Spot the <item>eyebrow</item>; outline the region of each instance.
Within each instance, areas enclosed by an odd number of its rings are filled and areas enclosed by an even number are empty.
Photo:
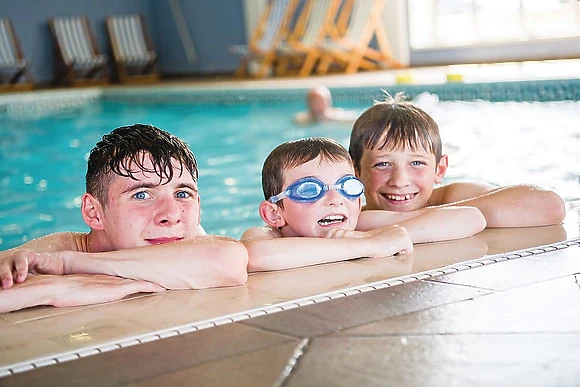
[[[130,185],[125,188],[122,192],[124,195],[124,193],[128,193],[138,189],[149,188],[155,188],[159,186],[161,184],[147,183],[141,182],[137,182],[135,183]],[[198,189],[196,185],[193,185],[185,183],[181,183],[175,188],[180,189],[186,188],[198,193]]]

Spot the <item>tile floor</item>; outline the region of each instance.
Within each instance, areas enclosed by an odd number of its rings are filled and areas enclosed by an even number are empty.
[[[171,292],[158,295],[137,295],[116,303],[78,308],[37,308],[0,315],[0,386],[56,385],[250,385],[254,386],[451,385],[488,385],[565,386],[580,385],[580,255],[580,205],[571,202],[564,225],[521,229],[486,230],[474,237],[458,241],[417,246],[413,255],[407,259],[365,259],[293,270],[252,275],[245,286],[229,289]],[[325,77],[324,85],[375,83],[381,77],[397,78],[394,72],[360,74],[360,78]],[[481,65],[471,79],[499,79],[509,66],[490,68]],[[514,65],[520,78],[541,77],[543,63]],[[445,73],[458,71],[450,68],[412,73],[417,82],[436,75],[444,81]],[[580,76],[580,66],[566,62],[558,74],[574,77]],[[277,80],[235,83],[240,87],[275,87]],[[294,86],[311,84],[320,80],[295,80]],[[212,83],[210,87],[229,87],[227,81]],[[471,81],[465,69],[465,81]]]

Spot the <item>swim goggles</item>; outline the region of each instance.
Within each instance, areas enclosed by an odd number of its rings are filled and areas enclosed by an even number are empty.
[[[359,179],[352,175],[345,175],[337,180],[335,184],[331,185],[326,185],[319,179],[312,177],[307,177],[297,180],[286,188],[283,192],[268,199],[271,203],[276,203],[284,198],[288,198],[295,202],[304,203],[311,203],[315,202],[323,197],[328,190],[336,190],[344,197],[350,200],[354,200],[360,197],[364,191],[364,185]]]

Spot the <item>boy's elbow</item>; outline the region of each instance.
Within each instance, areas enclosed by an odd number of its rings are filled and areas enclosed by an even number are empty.
[[[477,208],[473,207],[472,210],[473,221],[471,223],[473,227],[471,236],[472,235],[476,234],[483,230],[487,227],[487,222],[485,217],[481,211]]]
[[[545,207],[546,209],[546,225],[556,224],[560,224],[564,219],[566,215],[566,208],[564,200],[556,193],[552,191],[546,191]]]
[[[216,244],[212,250],[207,252],[208,265],[206,266],[209,270],[205,272],[204,278],[199,278],[199,272],[197,276],[191,274],[190,278],[196,278],[196,280],[188,284],[190,289],[198,289],[235,286],[244,284],[247,280],[247,274],[248,254],[246,248],[238,241],[229,238],[225,239]]]
[[[227,248],[224,248],[221,254],[221,262],[223,277],[221,278],[222,286],[235,286],[244,284],[247,280],[248,252],[242,243],[232,240],[229,244]]]

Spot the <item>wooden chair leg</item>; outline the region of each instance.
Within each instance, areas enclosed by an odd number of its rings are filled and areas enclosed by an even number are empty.
[[[319,55],[319,53],[314,51],[311,51],[306,57],[302,66],[300,70],[299,75],[301,77],[305,77],[311,74],[317,59],[318,59]]]
[[[276,67],[276,76],[283,76],[287,74],[288,67],[290,62],[290,60],[288,56],[281,56],[278,61],[278,63]]]
[[[329,54],[324,54],[321,58],[321,60],[317,68],[317,73],[321,75],[323,75],[327,73],[329,69],[329,67],[333,60],[333,56]]]
[[[267,76],[268,72],[271,68],[275,57],[275,53],[274,52],[270,52],[265,55],[260,64],[260,66],[256,74],[255,75],[256,78],[264,78]]]
[[[360,66],[361,62],[363,58],[363,54],[360,50],[356,50],[358,51],[353,52],[350,60],[346,67],[345,74],[352,74],[356,73]]]
[[[249,58],[244,57],[243,59],[242,57],[240,64],[237,69],[233,76],[236,78],[242,78],[246,76],[247,75],[248,59]]]

